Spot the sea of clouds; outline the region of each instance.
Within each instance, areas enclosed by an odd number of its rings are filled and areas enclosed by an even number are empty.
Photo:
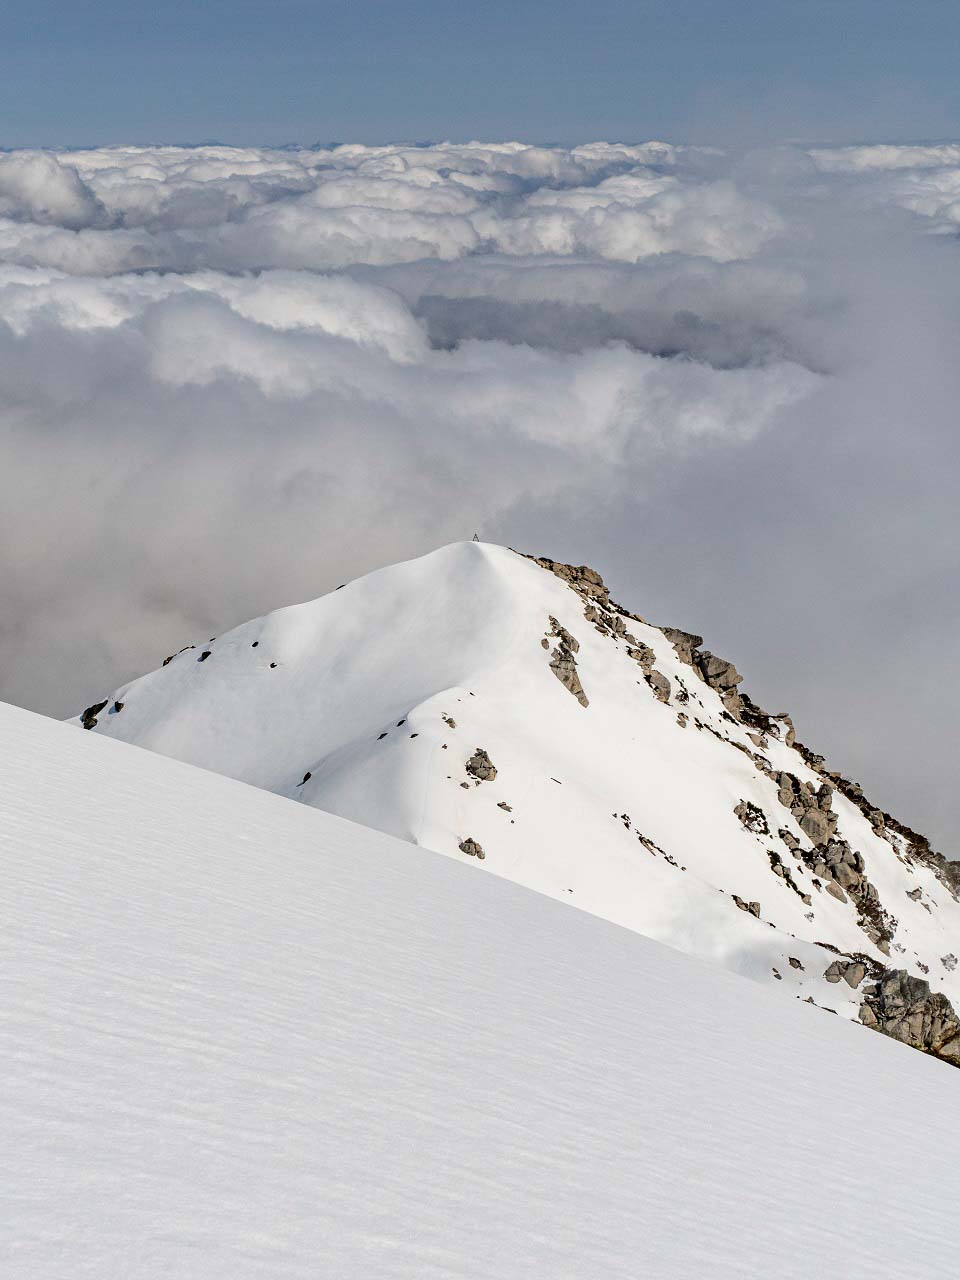
[[[960,223],[960,145],[775,148],[738,154],[655,143],[562,148],[473,143],[301,149],[138,147],[0,154],[0,697],[65,716],[178,647],[275,606],[319,594],[354,574],[471,534],[603,568],[620,597],[653,619],[698,629],[745,670],[756,698],[792,710],[805,738],[947,844],[960,834],[947,782],[960,703],[948,664],[956,636],[958,227]]]

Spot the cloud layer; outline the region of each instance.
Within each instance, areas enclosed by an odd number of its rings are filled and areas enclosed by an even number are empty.
[[[273,606],[323,592],[352,574],[472,533],[612,568],[618,594],[650,615],[705,630],[747,670],[756,693],[790,703],[807,735],[945,841],[960,833],[942,793],[944,738],[959,710],[942,655],[954,623],[950,580],[957,527],[950,479],[957,462],[953,360],[960,147],[863,147],[730,155],[657,143],[556,148],[478,144],[302,150],[160,147],[0,154],[0,592],[0,697],[63,715],[182,644]]]

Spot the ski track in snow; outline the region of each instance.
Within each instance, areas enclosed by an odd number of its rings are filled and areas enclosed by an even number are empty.
[[[0,708],[0,845],[3,855],[3,1001],[0,1261],[5,1275],[31,1280],[287,1277],[518,1280],[613,1277],[939,1277],[954,1273],[959,1095],[952,1069],[909,1049],[497,877],[222,777],[11,708]]]

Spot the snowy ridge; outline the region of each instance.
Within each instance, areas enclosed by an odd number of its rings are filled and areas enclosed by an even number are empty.
[[[2,1100],[0,1260],[17,1280],[233,1280],[341,1276],[356,1280],[488,1280],[743,1277],[934,1280],[955,1270],[956,1159],[948,1136],[960,1123],[960,1100],[951,1071],[919,1054],[482,872],[476,859],[454,861],[205,772],[0,705],[0,845],[4,863],[2,962],[7,981],[0,1049]]]
[[[219,772],[462,860],[482,856],[484,869],[849,1017],[860,1019],[956,1062],[960,1056],[960,1030],[948,1001],[960,1008],[960,907],[954,870],[908,831],[865,802],[854,786],[824,773],[820,759],[794,742],[789,717],[769,717],[738,692],[740,677],[731,664],[699,650],[699,638],[651,625],[611,601],[598,575],[480,543],[460,543],[366,576],[316,601],[283,609],[173,656],[158,670],[115,691],[84,714],[87,728]]]

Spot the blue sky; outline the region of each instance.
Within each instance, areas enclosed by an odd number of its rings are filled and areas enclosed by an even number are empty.
[[[799,0],[749,4],[709,0],[485,0],[352,0],[230,0],[106,3],[102,0],[13,0],[4,7],[0,61],[2,146],[213,139],[258,142],[490,137],[564,141],[657,138],[753,143],[789,137],[821,140],[934,138],[960,134],[960,100],[955,65],[960,39],[960,7],[952,0]]]

